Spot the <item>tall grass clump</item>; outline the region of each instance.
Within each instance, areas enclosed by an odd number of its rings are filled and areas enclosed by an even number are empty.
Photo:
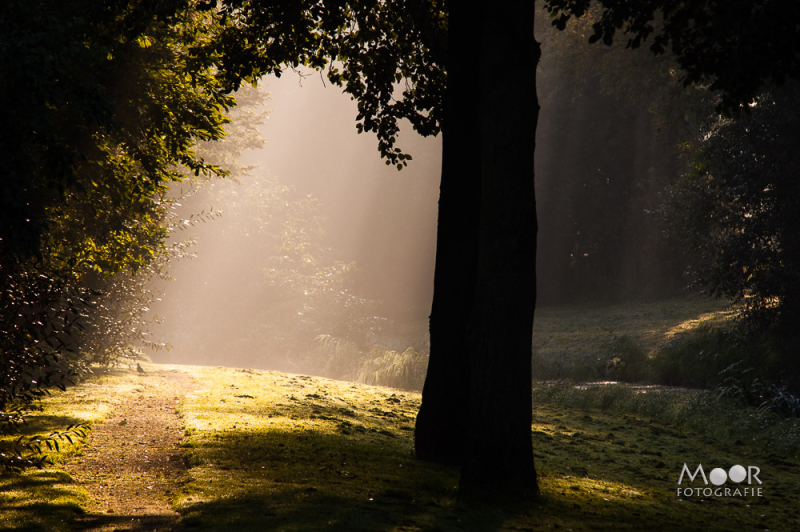
[[[315,349],[319,371],[321,375],[329,378],[354,381],[372,385],[387,386],[407,390],[422,390],[429,357],[427,351],[421,353],[412,347],[408,347],[404,351],[394,350],[381,345],[374,345],[368,351],[364,351],[353,341],[328,335],[318,335],[315,340]]]
[[[316,368],[310,368],[313,372],[329,378],[344,380],[356,381],[360,364],[364,355],[360,347],[354,341],[321,333],[314,339],[314,355]]]
[[[716,390],[718,394],[754,407],[789,417],[800,417],[800,384],[791,369],[780,362],[784,351],[769,339],[738,330],[717,330],[703,327],[692,335],[676,340],[662,349],[654,360],[655,382],[675,386],[683,386]]]
[[[660,384],[701,388],[714,388],[724,379],[723,372],[743,359],[744,355],[740,340],[732,332],[706,327],[702,327],[692,334],[677,338],[660,350],[654,360],[656,382]]]
[[[429,354],[421,353],[410,347],[401,352],[385,349],[380,346],[374,346],[369,357],[364,360],[359,370],[359,381],[366,383],[387,386],[407,390],[421,390],[423,386],[428,364]]]
[[[564,350],[543,353],[535,349],[532,359],[532,375],[535,381],[570,380],[576,382],[586,382],[602,380],[605,374],[605,362],[597,353],[587,352],[576,353]]]
[[[601,347],[602,359],[606,359],[605,370],[605,378],[627,382],[645,382],[652,379],[653,370],[651,361],[642,345],[628,336],[619,336],[608,341]]]
[[[532,360],[532,375],[536,381],[569,380],[576,382],[593,382],[603,380],[613,380],[633,383],[651,380],[653,375],[652,363],[645,349],[637,342],[628,336],[624,335],[603,342],[590,349],[579,352],[574,352],[563,350],[541,353],[535,349]]]

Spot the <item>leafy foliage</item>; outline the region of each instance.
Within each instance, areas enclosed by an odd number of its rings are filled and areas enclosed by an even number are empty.
[[[141,327],[151,295],[145,287],[153,275],[163,275],[168,258],[182,253],[181,246],[166,246],[169,212],[168,183],[183,180],[185,174],[225,175],[223,170],[195,155],[196,141],[220,139],[224,134],[224,111],[235,103],[214,76],[210,65],[189,57],[188,49],[209,38],[220,26],[213,12],[194,8],[194,1],[172,0],[157,3],[116,1],[99,6],[86,0],[67,4],[50,0],[23,2],[15,0],[6,4],[0,24],[0,95],[7,103],[0,112],[3,127],[0,147],[6,167],[4,185],[0,191],[0,324],[0,412],[0,430],[11,431],[24,419],[24,412],[52,386],[63,387],[95,362],[109,363],[121,354],[133,355],[126,346],[131,339],[147,340]]]
[[[327,377],[361,382],[373,385],[387,386],[405,390],[421,390],[424,382],[430,352],[425,351],[421,353],[411,346],[401,352],[376,344],[368,349],[364,349],[353,341],[328,335],[319,335],[315,340],[315,350],[321,364],[320,374]]]
[[[0,265],[3,278],[3,290],[0,294],[0,321],[3,325],[0,335],[0,357],[3,367],[0,373],[0,431],[7,433],[24,421],[23,411],[30,404],[48,393],[48,388],[56,386],[63,389],[76,375],[81,366],[74,339],[74,332],[80,325],[78,321],[86,304],[86,294],[76,290],[62,279],[50,277],[33,268],[20,271],[12,271],[4,265]]]
[[[759,338],[742,341],[753,344],[757,352],[769,354],[757,366],[769,366],[769,372],[787,381],[797,382],[800,372],[794,352],[797,338],[796,324],[800,312],[800,256],[794,243],[800,221],[795,199],[800,192],[795,175],[800,161],[795,148],[799,140],[794,120],[800,110],[795,84],[763,93],[747,114],[735,120],[718,117],[711,125],[705,139],[694,151],[694,167],[671,191],[669,209],[685,239],[699,251],[701,260],[694,264],[695,282],[715,295],[731,298],[744,309],[742,332]]]
[[[607,360],[606,373],[608,378],[629,382],[642,382],[651,378],[651,362],[645,351],[637,342],[626,336],[611,339],[603,348]]]
[[[539,222],[537,273],[539,284],[536,303],[543,304],[593,300],[625,300],[662,297],[680,292],[686,287],[687,246],[664,231],[670,222],[658,216],[666,188],[680,177],[686,164],[676,148],[680,142],[695,138],[696,115],[708,113],[707,92],[694,86],[683,90],[677,80],[677,66],[669,56],[656,60],[646,50],[631,51],[616,43],[609,48],[588,45],[592,22],[601,15],[594,11],[574,21],[563,31],[558,31],[541,22],[535,31],[544,49],[536,82],[542,108],[539,119],[536,160],[537,214]]]
[[[26,468],[33,467],[41,468],[53,460],[51,455],[59,453],[66,448],[74,448],[87,438],[90,428],[88,423],[70,425],[63,430],[54,431],[45,436],[39,434],[27,437],[20,437],[10,445],[0,445],[0,465],[7,471],[20,471]]]
[[[174,166],[177,162],[197,173],[218,171],[195,158],[191,148],[195,139],[211,139],[223,136],[221,111],[232,103],[204,65],[187,60],[187,45],[207,37],[214,26],[208,15],[189,10],[185,0],[173,0],[156,4],[115,2],[100,10],[87,1],[85,6],[51,1],[8,3],[3,20],[2,72],[4,100],[15,104],[3,107],[3,152],[8,171],[2,198],[2,252],[25,256],[46,253],[44,236],[60,213],[52,210],[66,207],[73,211],[75,226],[84,227],[75,244],[107,251],[118,250],[139,224],[129,225],[131,213],[146,219],[167,181],[181,179]],[[127,258],[137,260],[135,247]]]
[[[194,49],[192,53],[203,60],[219,57],[220,73],[227,88],[235,89],[244,81],[254,81],[264,74],[281,75],[285,67],[307,66],[326,73],[328,81],[340,87],[358,103],[357,130],[377,133],[380,155],[401,170],[412,157],[396,146],[400,119],[407,119],[422,136],[433,135],[441,131],[442,101],[445,76],[443,67],[445,54],[446,12],[444,2],[411,0],[387,3],[375,0],[354,2],[343,1],[323,2],[312,1],[286,2],[275,0],[224,0],[221,4],[222,15],[228,23],[215,39]]]
[[[774,384],[768,384],[752,376],[753,368],[742,370],[736,366],[725,372],[729,375],[716,389],[720,397],[729,397],[740,401],[748,405],[757,407],[761,411],[767,411],[793,418],[800,417],[800,397],[792,393],[787,387]]]
[[[694,83],[707,84],[711,90],[720,92],[719,109],[735,113],[756,98],[766,84],[781,84],[800,75],[800,61],[796,44],[800,31],[791,1],[780,1],[754,4],[748,0],[719,1],[715,0],[701,0],[688,3],[677,0],[597,0],[602,14],[593,25],[593,34],[588,41],[611,44],[621,31],[627,47],[638,48],[651,39],[649,48],[656,56],[671,51],[683,70],[683,83],[687,86]],[[548,0],[546,6],[557,28],[564,29],[571,18],[585,15],[592,4],[592,0]]]
[[[369,384],[387,386],[405,390],[421,390],[424,383],[430,353],[421,353],[410,347],[401,352],[386,349],[379,346],[374,346],[371,352],[359,369],[359,381]]]
[[[327,245],[325,238],[325,219],[319,212],[319,204],[314,197],[295,197],[293,189],[274,178],[267,178],[263,174],[238,186],[228,188],[227,208],[231,211],[230,241],[246,234],[248,258],[261,266],[251,273],[251,296],[265,303],[258,305],[245,297],[237,302],[238,309],[231,309],[231,315],[247,332],[241,339],[241,348],[249,352],[259,352],[289,358],[307,367],[317,365],[313,360],[306,360],[311,341],[320,334],[330,334],[360,343],[375,320],[370,302],[361,297],[354,288],[355,264],[343,261],[334,249]]]
[[[744,304],[753,316],[785,312],[790,317],[800,290],[800,262],[792,243],[798,224],[798,213],[791,199],[797,197],[798,187],[794,174],[799,162],[795,148],[799,139],[792,120],[800,110],[796,90],[788,89],[763,94],[748,115],[736,120],[719,119],[712,127],[696,155],[694,171],[687,175],[674,192],[673,208],[677,210],[689,237],[702,250],[710,267],[698,271],[700,282],[708,286],[712,293],[731,297]]]
[[[662,348],[654,360],[656,371],[656,382],[673,386],[713,389],[725,378],[724,372],[733,365],[740,363],[746,351],[732,332],[706,327],[702,327],[691,334],[674,340]]]

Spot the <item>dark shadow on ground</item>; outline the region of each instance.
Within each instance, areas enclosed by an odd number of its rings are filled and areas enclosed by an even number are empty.
[[[335,424],[328,433],[315,428],[302,432],[226,430],[197,442],[189,454],[195,480],[185,488],[192,497],[183,511],[186,530],[233,532],[273,530],[292,532],[335,531],[362,532],[472,531],[481,532],[564,529],[591,531],[727,531],[739,528],[795,531],[800,522],[790,494],[796,492],[797,475],[771,476],[769,495],[759,499],[679,499],[674,492],[681,464],[703,460],[722,465],[744,462],[767,464],[763,457],[732,444],[701,440],[688,431],[635,417],[544,406],[537,408],[533,437],[543,497],[529,504],[503,507],[467,508],[455,503],[458,469],[415,460],[408,439],[345,419],[329,419]]]
[[[72,484],[72,480],[66,473],[55,471],[31,471],[23,473],[5,473],[0,475],[0,517],[9,517],[13,515],[13,521],[22,525],[12,529],[26,532],[59,530],[79,516],[83,514],[83,510],[80,506],[78,500],[68,486]],[[31,503],[23,496],[19,496],[18,493],[33,494],[40,502]]]
[[[183,490],[193,498],[183,511],[184,525],[188,530],[245,532],[270,530],[306,532],[319,531],[365,532],[430,530],[491,532],[499,529],[506,516],[495,510],[471,510],[455,504],[458,468],[420,462],[412,456],[406,442],[386,432],[358,431],[355,422],[339,427],[343,433],[298,432],[226,432],[201,442],[191,451],[189,460],[200,468],[194,472],[195,479]],[[215,476],[204,481],[202,469],[206,464],[213,464]]]

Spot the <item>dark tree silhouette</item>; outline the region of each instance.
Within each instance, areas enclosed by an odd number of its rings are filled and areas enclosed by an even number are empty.
[[[546,8],[554,17],[553,24],[563,30],[570,18],[583,16],[594,3],[600,7],[600,18],[593,26],[594,34],[589,41],[611,44],[621,29],[628,47],[636,48],[646,43],[655,55],[671,52],[682,70],[685,84],[697,83],[708,84],[710,90],[718,92],[720,99],[719,110],[735,113],[741,106],[754,100],[766,83],[783,84],[786,80],[800,76],[800,25],[796,3],[791,0],[755,2],[751,0],[697,0],[690,2],[678,0],[547,0]]]
[[[443,461],[460,461],[463,465],[459,496],[463,499],[505,499],[537,491],[530,436],[531,404],[531,343],[535,294],[535,256],[536,224],[533,179],[534,136],[538,111],[534,78],[540,50],[533,37],[533,5],[528,2],[512,2],[485,12],[460,5],[451,5],[448,44],[448,82],[445,103],[443,166],[433,306],[431,318],[431,359],[417,424],[416,443],[419,457]]]
[[[377,133],[381,152],[388,162],[402,166],[408,158],[395,146],[398,118],[408,118],[420,134],[437,133],[442,122],[442,91],[447,87],[447,135],[445,140],[434,302],[431,320],[432,353],[417,438],[418,453],[424,458],[464,462],[462,493],[469,498],[481,492],[507,494],[536,490],[530,435],[531,341],[535,295],[535,212],[533,186],[533,154],[536,119],[535,70],[539,51],[533,37],[533,2],[519,1],[484,11],[415,0],[392,3],[243,1],[229,0],[223,4],[226,16],[239,18],[209,47],[198,50],[198,55],[220,53],[222,74],[232,89],[244,80],[301,63],[327,71],[329,81],[344,87],[359,103],[358,128]],[[402,100],[391,100],[396,81],[408,81]],[[443,18],[447,8],[452,9],[448,27]],[[445,86],[443,71],[446,57],[448,75]],[[449,29],[448,46],[442,41]]]

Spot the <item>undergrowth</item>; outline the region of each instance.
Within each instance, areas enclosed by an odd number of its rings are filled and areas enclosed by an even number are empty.
[[[74,520],[85,513],[89,502],[87,493],[66,473],[58,468],[65,459],[82,453],[91,426],[102,421],[112,412],[116,405],[142,386],[136,372],[120,368],[112,369],[103,366],[94,368],[94,376],[64,391],[54,391],[40,401],[39,407],[26,415],[25,423],[17,424],[15,432],[0,435],[0,451],[9,455],[11,467],[0,471],[0,530],[41,531],[71,531]],[[27,466],[32,464],[38,467],[14,468],[14,463]]]

